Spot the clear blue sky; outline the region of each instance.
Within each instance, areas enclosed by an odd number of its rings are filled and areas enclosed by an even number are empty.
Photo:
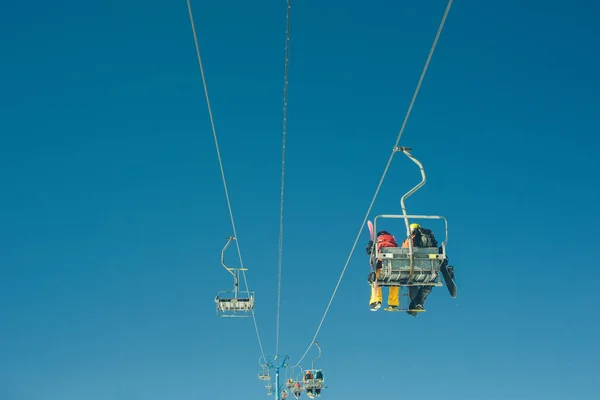
[[[3,2],[0,15],[0,400],[127,400],[267,398],[257,376],[260,350],[252,321],[216,318],[213,297],[233,284],[220,265],[220,250],[232,232],[203,92],[185,1]],[[449,255],[456,268],[459,295],[452,300],[444,287],[435,289],[427,301],[427,312],[416,319],[401,313],[369,312],[365,228],[318,339],[324,354],[319,361],[329,385],[323,400],[392,397],[428,399],[591,399],[597,397],[598,319],[598,183],[600,32],[595,1],[507,1],[503,2],[455,1],[402,140],[425,165],[429,183],[408,202],[409,213],[444,214],[450,223]],[[280,350],[295,362],[308,347],[346,260],[393,145],[447,1],[336,1],[294,1],[292,17]],[[266,354],[275,350],[283,73],[286,1],[214,1],[192,2],[244,265],[257,300],[256,317]],[[400,154],[395,158],[371,215],[399,212],[399,197],[419,180],[418,169]],[[400,224],[386,227],[401,237]],[[235,265],[235,249],[227,257]]]

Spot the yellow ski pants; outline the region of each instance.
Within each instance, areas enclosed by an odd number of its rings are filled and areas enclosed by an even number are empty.
[[[389,286],[388,302],[388,306],[399,306],[399,286]],[[378,286],[377,290],[375,290],[375,285],[371,283],[371,293],[370,304],[377,302],[382,302],[382,287]],[[380,271],[378,268],[377,270],[376,275],[379,279]]]

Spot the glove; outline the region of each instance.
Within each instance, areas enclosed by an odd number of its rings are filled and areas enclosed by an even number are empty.
[[[365,250],[367,255],[371,255],[373,246],[373,241],[370,240],[367,245]]]
[[[372,283],[376,280],[376,276],[375,272],[371,272],[368,276],[368,283]]]

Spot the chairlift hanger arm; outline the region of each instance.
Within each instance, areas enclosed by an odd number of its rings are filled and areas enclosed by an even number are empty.
[[[321,357],[322,353],[320,346],[318,345],[318,341],[317,343],[316,341],[312,343],[317,347],[318,351],[319,352],[317,356],[312,362],[312,368],[314,371],[314,365],[316,361],[317,360]]]
[[[259,362],[258,360],[260,366],[264,368],[266,368],[268,365],[266,359],[265,361],[263,355],[262,354],[259,358]],[[262,362],[261,364],[261,360],[264,360],[264,365]]]
[[[401,151],[415,163],[419,166],[421,174],[422,180],[414,187],[406,193],[404,195],[401,199],[401,206],[404,217],[407,235],[408,238],[411,238],[411,232],[409,223],[408,218],[406,218],[407,212],[406,214],[405,200],[414,193],[426,183],[426,177],[423,165],[413,156],[410,154],[411,148],[405,147],[395,147],[393,152]],[[413,272],[413,244],[411,239],[408,242],[410,262],[410,277],[412,280]]]
[[[291,374],[294,375],[293,372],[296,369],[294,368],[298,368],[299,369],[299,373],[295,375],[296,377],[302,374],[302,369],[301,365],[298,364],[291,367]]]
[[[234,277],[236,286],[237,286],[237,278],[236,273],[232,272],[231,268],[227,267],[225,263],[224,256],[226,250],[229,246],[233,239],[234,240],[236,239],[233,237],[228,237],[228,240],[222,251],[221,262],[222,266]]]
[[[322,353],[322,351],[319,345],[318,346],[318,342],[315,341],[314,344],[317,348],[319,352],[319,353],[316,359],[315,358],[315,362],[317,359],[321,357]]]
[[[406,147],[396,147],[393,151],[401,151],[419,167],[421,174],[422,180],[414,187],[406,193],[404,195],[401,199],[401,206],[404,217],[405,215],[405,220],[407,235],[409,238],[411,234],[408,219],[406,218],[407,212],[406,214],[405,200],[413,194],[419,189],[426,183],[426,175],[422,163],[417,160],[410,152],[413,149]]]

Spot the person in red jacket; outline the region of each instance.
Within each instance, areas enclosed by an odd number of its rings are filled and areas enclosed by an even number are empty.
[[[382,299],[382,290],[380,285],[375,291],[374,278],[373,273],[372,273],[369,280],[371,283],[371,290],[370,307],[371,311],[376,311],[381,307]],[[398,247],[395,239],[393,235],[386,231],[381,231],[377,233],[376,239],[378,251],[386,247]],[[388,305],[389,309],[393,310],[398,308],[399,304],[399,286],[389,286]],[[373,247],[373,242],[370,240],[366,248],[367,255],[371,254]],[[377,278],[379,277],[381,266],[381,260],[377,260],[376,273]]]
[[[293,394],[296,399],[300,399],[302,392],[302,388],[300,383],[298,382],[296,382],[293,389]]]

